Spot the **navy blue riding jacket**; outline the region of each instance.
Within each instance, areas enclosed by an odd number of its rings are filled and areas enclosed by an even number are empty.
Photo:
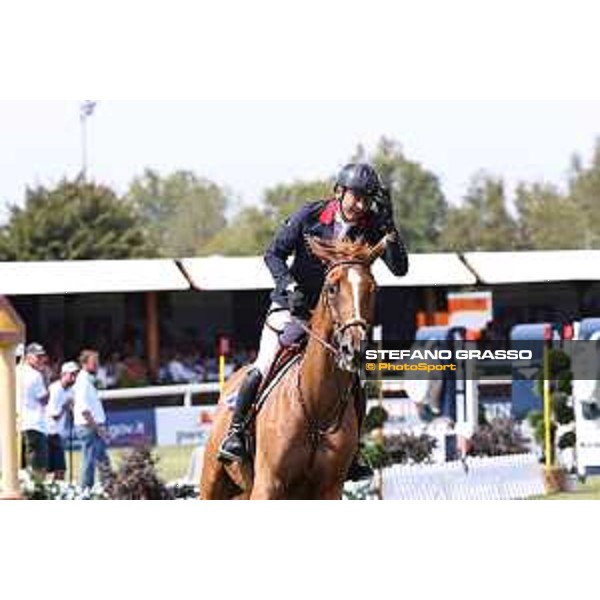
[[[324,280],[325,267],[321,261],[312,254],[305,240],[305,236],[314,236],[321,239],[332,239],[334,235],[335,219],[340,203],[336,200],[322,200],[306,204],[289,217],[273,239],[264,256],[265,261],[277,285],[271,295],[272,301],[286,307],[288,302],[286,288],[295,282],[306,297],[307,306],[310,310],[316,306]],[[345,236],[353,240],[361,238],[371,245],[377,244],[386,233],[396,228],[390,219],[385,220],[373,212],[369,212],[360,224],[352,225]],[[398,234],[397,240],[388,244],[382,258],[392,273],[397,276],[404,276],[408,270],[408,258],[405,246]],[[286,260],[293,255],[293,263],[288,267]]]

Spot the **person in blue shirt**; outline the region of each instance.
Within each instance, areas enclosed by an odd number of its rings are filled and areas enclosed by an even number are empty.
[[[318,302],[325,275],[325,266],[310,250],[306,242],[307,235],[328,240],[344,238],[354,240],[359,238],[373,246],[387,234],[391,234],[392,241],[388,244],[382,258],[392,273],[397,276],[404,276],[408,270],[408,256],[403,242],[395,224],[389,192],[383,187],[375,169],[367,163],[350,163],[341,170],[336,180],[331,198],[306,203],[286,220],[265,252],[264,259],[275,281],[275,288],[271,295],[271,303],[262,332],[258,356],[240,386],[230,428],[221,445],[219,457],[223,462],[242,461],[248,457],[243,433],[246,418],[255,400],[257,391],[273,362],[280,347],[295,342],[303,332],[297,321],[307,322],[312,311]],[[353,480],[362,479],[371,475],[372,471],[355,457],[348,476]],[[364,416],[366,402],[363,398],[357,411],[360,425]],[[294,259],[289,267],[287,260],[291,255]]]

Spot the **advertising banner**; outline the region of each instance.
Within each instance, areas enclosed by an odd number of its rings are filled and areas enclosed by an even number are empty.
[[[154,446],[156,443],[156,434],[155,411],[152,409],[140,409],[138,410],[116,411],[109,411],[107,415],[107,425],[109,436],[109,447],[128,447],[143,444]]]
[[[155,409],[156,417],[156,443],[160,446],[185,445],[202,446],[206,444],[212,423],[212,417],[216,407],[211,405],[206,407],[163,407]]]

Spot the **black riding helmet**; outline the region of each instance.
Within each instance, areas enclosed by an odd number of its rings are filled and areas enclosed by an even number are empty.
[[[382,191],[382,185],[379,176],[375,170],[371,165],[364,163],[350,163],[343,167],[339,173],[335,183],[335,191],[339,188],[349,189],[358,194],[367,198],[374,199],[380,196]]]

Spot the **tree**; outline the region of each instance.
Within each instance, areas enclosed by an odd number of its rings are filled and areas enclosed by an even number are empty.
[[[243,209],[236,215],[228,226],[220,231],[205,245],[201,249],[201,255],[218,254],[235,256],[246,255],[262,255],[274,235],[275,229],[274,221],[267,216],[265,212],[255,207],[248,207]]]
[[[585,223],[581,213],[571,197],[562,195],[553,185],[536,183],[531,185],[523,184],[519,185],[516,191],[516,205],[519,217],[519,229],[522,242],[521,247],[531,249],[576,249],[582,247],[585,234]]]
[[[314,201],[327,197],[331,194],[333,187],[333,180],[313,180],[309,181],[297,181],[287,184],[279,184],[265,191],[262,207],[245,207],[233,217],[228,226],[220,231],[199,250],[203,254],[246,255],[263,254],[276,232],[287,217],[307,202]]]
[[[600,202],[600,137],[596,142],[592,158],[588,167],[583,166],[581,158],[577,156],[573,157],[569,185],[569,194],[583,223],[584,229],[580,247],[600,249],[600,213],[598,209]]]
[[[289,184],[280,184],[265,191],[264,196],[265,214],[274,221],[275,224],[281,223],[291,214],[308,202],[331,197],[334,183],[334,178],[327,180],[296,181]]]
[[[155,251],[137,215],[128,204],[119,199],[111,189],[105,186],[77,179],[73,181],[64,180],[54,189],[39,188],[27,190],[24,208],[14,205],[9,207],[10,217],[8,223],[0,229],[0,259],[25,261],[42,260],[111,259],[147,257],[155,256]]]
[[[368,160],[377,168],[384,184],[389,187],[392,193],[395,220],[404,235],[409,251],[414,252],[434,252],[438,246],[440,234],[444,224],[448,207],[437,177],[418,163],[410,160],[404,154],[400,144],[396,141],[383,137]],[[353,160],[365,159],[365,150],[359,146]]]
[[[140,214],[160,254],[169,257],[193,256],[199,253],[204,245],[227,224],[225,214],[230,202],[228,192],[209,180],[197,177],[193,172],[180,170],[165,177],[148,168],[142,176],[134,179],[130,186],[126,198]]]
[[[462,206],[451,208],[448,213],[448,218],[440,239],[440,250],[449,251],[493,251],[512,250],[517,248],[519,244],[517,224],[507,211],[505,198],[503,181],[499,178],[495,178],[484,173],[479,173],[473,179]]]

